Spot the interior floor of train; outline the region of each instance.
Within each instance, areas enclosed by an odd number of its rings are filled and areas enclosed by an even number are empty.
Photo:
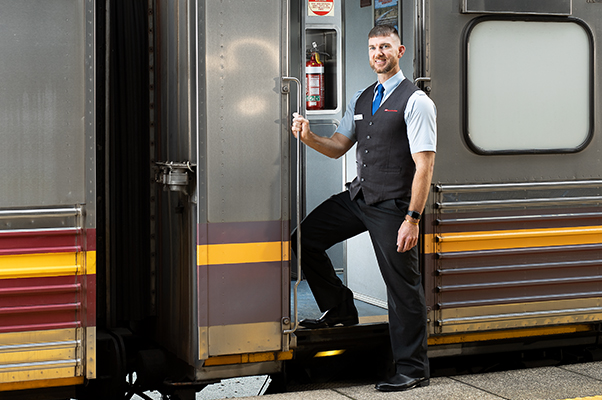
[[[299,320],[306,318],[319,318],[322,313],[319,309],[308,285],[307,281],[302,280],[298,287],[298,316]],[[354,301],[359,315],[361,324],[366,323],[383,322],[387,322],[387,309],[356,299]],[[293,282],[291,288],[291,293],[292,293],[295,282]]]

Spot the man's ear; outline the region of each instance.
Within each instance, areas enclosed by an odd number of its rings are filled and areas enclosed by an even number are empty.
[[[406,48],[404,45],[400,45],[399,48],[399,58],[401,58],[405,52]]]

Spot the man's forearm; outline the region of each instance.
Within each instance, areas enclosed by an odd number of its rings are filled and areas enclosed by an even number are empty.
[[[412,184],[412,191],[409,210],[421,213],[424,209],[429,195],[434,166],[435,152],[421,152],[413,155],[416,166],[416,170]]]
[[[343,144],[341,140],[337,140],[336,135],[341,135],[337,133],[330,137],[324,137],[317,135],[310,131],[310,134],[302,138],[302,142],[313,149],[326,156],[335,159],[337,159],[343,155],[351,147]]]

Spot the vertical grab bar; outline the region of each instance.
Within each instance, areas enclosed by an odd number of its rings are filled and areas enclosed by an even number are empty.
[[[293,289],[294,313],[294,322],[291,328],[282,332],[285,334],[292,334],[297,330],[299,321],[298,316],[298,287],[301,281],[302,272],[301,267],[301,185],[301,141],[298,136],[296,145],[297,161],[296,166],[297,170],[296,211],[296,220],[297,226],[296,230],[297,252],[297,280]],[[283,82],[293,82],[297,84],[297,113],[301,114],[302,100],[302,88],[300,80],[294,77],[282,77]],[[283,86],[283,92],[289,92],[288,87]]]
[[[427,0],[420,0],[415,3],[414,34],[414,78],[414,84],[424,90],[429,95],[430,89],[429,87],[421,87],[422,82],[430,82],[431,78],[426,75],[430,73],[427,63],[427,31],[426,17],[427,9]]]

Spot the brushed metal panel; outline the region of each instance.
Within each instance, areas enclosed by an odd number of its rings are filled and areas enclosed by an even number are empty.
[[[0,76],[3,81],[0,99],[0,135],[4,143],[0,147],[0,184],[5,190],[0,191],[0,206],[19,206],[82,203],[86,202],[84,161],[85,153],[85,123],[89,121],[86,111],[86,81],[89,77],[89,70],[86,65],[86,42],[87,38],[85,0],[28,0],[24,1],[2,0],[0,4],[0,44],[3,54],[0,64]]]
[[[83,363],[85,366],[85,374],[87,379],[95,379],[97,370],[96,365],[97,354],[96,347],[96,326],[84,328],[86,334],[85,343],[85,352],[83,357],[84,361]],[[83,352],[84,350],[82,347],[81,349]]]
[[[273,1],[247,1],[243,2],[230,0],[221,2],[207,2],[206,7],[207,20],[205,29],[207,111],[207,180],[208,222],[220,222],[266,220],[279,220],[282,214],[281,198],[286,187],[282,172],[282,139],[281,126],[281,107],[282,97],[280,87],[282,49],[280,44],[281,36],[282,3]]]
[[[461,78],[465,66],[458,48],[463,47],[463,37],[465,29],[475,16],[471,14],[464,14],[460,12],[462,0],[455,0],[444,3],[434,0],[426,0],[428,12],[426,19],[428,46],[426,56],[429,66],[428,74],[431,78],[430,86],[432,90],[429,94],[437,106],[438,132],[438,153],[432,182],[457,183],[509,182],[542,182],[555,180],[598,179],[602,176],[602,159],[599,155],[602,144],[602,137],[599,133],[600,121],[599,113],[594,113],[594,131],[593,138],[589,145],[579,153],[550,155],[546,156],[532,155],[481,156],[474,153],[468,148],[462,136],[462,104],[465,88]],[[583,20],[593,32],[595,39],[602,34],[602,28],[598,22],[602,14],[602,9],[585,2],[574,2],[572,16]],[[600,85],[594,87],[594,103],[598,104],[600,100]],[[557,83],[569,84],[573,72],[569,73]],[[600,63],[595,60],[594,76],[600,76]],[[527,78],[523,83],[528,86],[531,81]]]
[[[76,376],[76,364],[78,360],[62,360],[39,365],[37,364],[32,364],[31,368],[25,368],[25,366],[19,365],[15,365],[13,369],[7,369],[5,373],[0,369],[0,382],[3,383],[17,382],[37,380],[50,379],[68,378]]]
[[[77,340],[77,329],[60,329],[58,330],[51,330],[4,333],[0,334],[0,348],[7,348],[7,346],[22,346],[29,343],[31,346],[35,346],[41,343],[62,343],[72,341],[74,345],[76,345],[75,341]]]
[[[238,223],[204,224],[199,225],[197,229],[197,242],[199,245],[208,244],[243,243],[260,242],[268,242],[281,241],[283,238],[283,232],[290,232],[288,221],[252,221],[254,222]],[[289,239],[286,235],[284,239]]]
[[[462,12],[469,13],[505,13],[551,15],[570,15],[572,7],[572,0],[522,0],[518,1],[514,0],[464,0],[462,6]]]
[[[280,284],[281,280],[280,271],[283,265],[279,262],[267,262],[263,263],[218,265],[207,266],[208,308],[208,325],[213,326],[259,322],[275,322],[279,324],[282,316],[282,307],[279,301],[281,293]]]
[[[602,320],[602,313],[601,298],[597,298],[549,301],[488,306],[460,308],[444,310],[437,321],[442,333],[464,332],[539,326],[573,323],[594,322]]]
[[[281,330],[281,326],[279,322],[267,322],[263,323],[255,323],[232,325],[224,325],[209,327],[208,331],[209,351],[210,356],[229,354],[249,353],[280,350],[281,346],[280,336]]]
[[[198,356],[199,360],[204,360],[208,358],[209,356],[208,348],[209,344],[208,339],[208,327],[204,326],[200,326],[202,327],[198,327],[198,337],[199,341],[198,345],[199,349],[199,354]]]

